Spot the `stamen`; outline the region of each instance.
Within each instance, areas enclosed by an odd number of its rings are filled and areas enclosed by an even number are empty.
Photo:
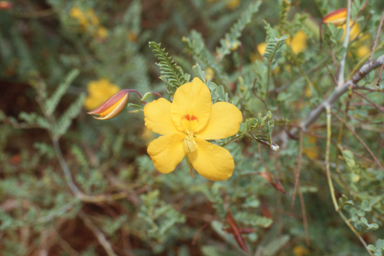
[[[196,150],[197,148],[197,144],[194,139],[193,134],[193,132],[190,132],[192,133],[187,135],[189,136],[186,136],[183,142],[183,146],[185,151],[189,153],[190,152],[192,152]]]

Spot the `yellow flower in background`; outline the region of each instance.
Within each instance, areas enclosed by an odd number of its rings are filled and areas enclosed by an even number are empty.
[[[155,140],[155,135],[151,130],[144,126],[142,131],[140,135],[139,135],[141,139],[143,139],[145,142],[147,146],[154,138]]]
[[[145,126],[153,132],[163,135],[150,143],[147,150],[156,168],[162,173],[167,173],[172,172],[185,156],[192,175],[192,168],[195,168],[198,173],[207,179],[215,181],[224,180],[228,179],[232,175],[234,168],[234,161],[228,150],[207,141],[221,139],[234,135],[238,132],[242,117],[240,110],[230,103],[222,102],[211,104],[211,94],[207,86],[198,78],[194,78],[192,82],[187,83],[179,87],[175,92],[174,99],[172,103],[163,98],[158,99],[151,102],[144,107]]]
[[[240,44],[238,43],[240,42],[235,42],[234,44],[230,45],[230,42],[226,39],[224,39],[225,43],[227,47],[231,46],[230,49],[232,51],[233,51],[237,50]]]
[[[226,6],[229,9],[233,10],[237,8],[238,8],[238,7],[240,4],[241,0],[232,0],[228,2]],[[217,2],[220,0],[205,0],[208,2]]]
[[[89,9],[85,11],[85,12],[75,5],[70,11],[69,16],[77,20],[82,30],[90,32],[94,37],[101,41],[102,41],[107,38],[108,33],[107,29],[103,26],[99,25],[99,20],[93,9]]]
[[[296,245],[293,249],[293,254],[296,256],[305,256],[310,254],[310,252],[306,247],[299,245],[297,247]]]
[[[213,69],[209,67],[205,70],[205,80],[212,80],[214,76],[214,74],[215,74]]]
[[[356,53],[356,54],[358,58],[362,58],[370,54],[371,52],[371,48],[367,47],[369,46],[363,45],[359,47],[358,46]]]
[[[336,10],[326,15],[322,20],[324,24],[333,24],[339,28],[343,28],[343,34],[342,39],[343,41],[346,33],[347,8],[342,8],[337,10]],[[355,23],[353,27],[351,28],[350,33],[350,41],[355,39],[361,31],[359,23]],[[350,21],[349,26],[353,25],[353,21]]]
[[[359,23],[355,23],[353,27],[350,30],[349,41],[351,41],[357,38],[358,35],[360,34],[361,30]],[[345,40],[344,39],[346,32],[346,24],[337,27],[341,28],[339,27],[343,28],[343,35],[341,40]],[[352,20],[351,22],[350,20],[350,27],[353,23]]]
[[[128,40],[133,43],[136,43],[138,38],[138,34],[137,33],[133,31],[129,31],[127,35]]]
[[[86,29],[87,27],[91,25],[94,26],[98,26],[99,24],[99,20],[95,13],[94,13],[93,9],[90,9],[85,12],[82,11],[79,7],[75,6],[70,10],[70,16],[73,18],[77,19],[82,28]]]
[[[286,41],[286,44],[291,47],[293,53],[296,54],[308,48],[308,44],[307,43],[308,37],[306,33],[302,30],[301,30],[291,39],[292,38],[288,38]]]
[[[267,45],[266,42],[263,42],[257,45],[257,49],[261,56],[262,54],[263,56],[264,51],[265,53],[266,45]]]
[[[252,62],[256,61],[259,57],[259,53],[262,56],[265,51],[266,47],[266,42],[262,42],[257,45],[257,49],[258,53],[251,53],[250,56],[251,62]]]
[[[101,40],[103,40],[107,38],[108,33],[107,29],[103,26],[101,26],[97,29],[96,36],[97,38]]]
[[[313,160],[318,159],[319,153],[319,149],[317,143],[317,137],[315,136],[309,136],[306,144],[303,149],[303,153],[309,158]]]
[[[107,79],[102,78],[96,81],[92,81],[88,83],[87,89],[88,91],[88,95],[84,103],[84,107],[88,110],[91,110],[96,108],[106,101],[107,100],[112,96],[117,93],[120,89],[117,85],[113,84]]]
[[[226,6],[227,8],[233,10],[239,7],[240,3],[240,0],[231,0]]]

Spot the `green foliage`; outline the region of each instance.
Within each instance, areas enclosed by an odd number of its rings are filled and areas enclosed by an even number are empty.
[[[53,132],[56,137],[58,138],[65,134],[67,130],[71,124],[73,118],[77,117],[81,110],[86,97],[85,94],[81,94],[64,113],[60,118]]]
[[[368,245],[368,249],[372,252],[374,256],[382,256],[382,254],[384,251],[384,240],[380,239],[377,240],[375,245]]]
[[[236,219],[240,221],[238,222],[245,224],[246,226],[250,226],[267,228],[271,226],[273,222],[273,220],[272,219],[257,215],[244,212],[238,212],[235,216]]]
[[[343,53],[347,50],[345,65],[346,80],[368,59],[376,36],[383,6],[380,1],[353,0],[351,15],[360,31],[345,50],[342,44],[343,30],[340,26],[323,25],[321,38],[318,23],[329,12],[345,7],[345,2],[319,1],[301,1],[293,6],[294,1],[284,0],[262,1],[246,0],[238,1],[173,0],[135,1],[77,1],[50,0],[46,1],[13,1],[12,9],[0,11],[0,78],[2,85],[0,104],[0,206],[1,254],[6,256],[37,254],[60,255],[113,255],[108,248],[116,254],[149,255],[246,255],[229,229],[226,218],[228,211],[232,213],[242,234],[251,255],[295,255],[299,250],[310,255],[383,255],[384,247],[384,187],[384,174],[372,155],[380,162],[384,158],[382,126],[384,119],[379,107],[384,105],[381,87],[377,90],[378,72],[369,72],[348,95],[341,95],[332,106],[333,115],[341,116],[342,122],[332,115],[330,152],[326,151],[326,117],[322,113],[312,127],[303,127],[303,120],[330,95],[337,90],[335,86]],[[227,181],[213,182],[205,179],[196,170],[190,178],[190,171],[184,159],[170,174],[159,174],[147,152],[148,144],[159,136],[146,129],[143,115],[144,103],[158,98],[157,92],[171,101],[177,88],[198,76],[210,89],[212,103],[225,102],[233,104],[241,111],[243,118],[237,135],[210,142],[223,147],[231,153],[235,166],[233,174]],[[108,89],[91,89],[90,82],[105,78],[120,88],[136,89],[144,97],[131,96],[126,110],[113,120],[99,121],[87,116],[83,104],[91,100],[90,95],[106,96]],[[374,60],[383,54],[383,35],[379,33]],[[325,160],[327,153],[334,188],[330,190]],[[297,183],[297,197],[292,207],[292,194]],[[163,83],[159,81],[153,53],[156,59]],[[333,206],[332,192],[338,204]],[[295,179],[300,168],[299,184]],[[355,93],[363,94],[369,101]],[[369,253],[363,243],[368,244]]]
[[[288,37],[289,36],[285,35],[279,38],[274,38],[270,37],[267,41],[267,45],[264,53],[263,56],[268,64],[268,66],[272,65],[276,59],[277,59],[281,56],[278,54],[278,50],[284,45],[285,41]]]
[[[192,30],[189,36],[182,39],[186,46],[188,51],[189,51],[196,63],[198,63],[204,68],[212,68],[220,80],[225,86],[229,81],[228,75],[224,73],[222,68],[219,64],[215,62],[215,59],[211,52],[206,48],[204,41],[201,34],[194,30]]]
[[[73,81],[79,74],[80,70],[73,70],[68,74],[63,83],[61,83],[53,94],[46,102],[45,110],[47,115],[51,115],[53,113],[62,97],[68,89],[70,85]]]
[[[181,214],[177,211],[172,208],[172,206],[166,204],[163,201],[159,200],[159,193],[158,189],[153,191],[140,197],[142,204],[140,208],[138,216],[142,221],[145,226],[144,227],[149,237],[155,239],[160,243],[164,242],[166,236],[170,229],[178,223],[185,223],[185,216]]]
[[[249,5],[247,9],[240,16],[236,23],[234,23],[230,30],[230,32],[225,34],[224,39],[221,39],[220,42],[221,46],[220,47],[216,49],[216,57],[217,61],[221,61],[224,57],[226,55],[230,53],[232,48],[237,48],[237,46],[241,43],[237,40],[241,35],[241,31],[244,29],[247,24],[251,22],[251,19],[254,13],[256,13],[259,9],[260,4],[261,6],[261,1],[257,1]]]
[[[189,77],[185,75],[183,71],[174,61],[171,57],[168,57],[168,53],[166,53],[164,48],[161,50],[161,44],[151,41],[153,42],[149,42],[149,46],[155,54],[155,56],[158,60],[157,66],[160,68],[162,76],[159,78],[166,84],[169,95],[173,96],[176,89],[185,83],[189,81]]]

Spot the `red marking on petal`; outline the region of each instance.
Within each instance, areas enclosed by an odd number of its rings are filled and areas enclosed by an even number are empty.
[[[192,114],[191,120],[193,121],[194,120],[198,120],[198,118],[193,115]]]

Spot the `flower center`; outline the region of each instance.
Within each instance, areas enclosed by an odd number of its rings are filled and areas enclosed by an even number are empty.
[[[197,148],[197,144],[194,139],[194,133],[191,131],[187,130],[186,133],[187,136],[184,138],[183,143],[184,150],[189,153],[195,151]]]
[[[197,127],[199,123],[199,119],[196,116],[187,114],[181,118],[181,125],[187,132],[187,130],[192,131]]]
[[[198,126],[199,122],[198,118],[196,116],[187,114],[181,118],[181,125],[184,129],[186,136],[183,142],[183,146],[185,151],[188,152],[192,152],[196,150],[197,148],[197,144],[194,139],[194,134],[193,130]]]

